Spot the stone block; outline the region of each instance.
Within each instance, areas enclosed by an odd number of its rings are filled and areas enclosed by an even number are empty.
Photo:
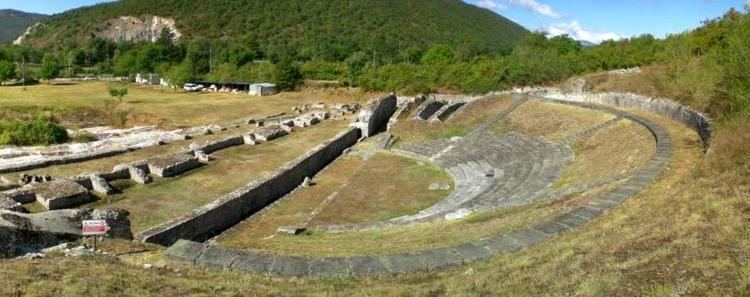
[[[148,169],[148,165],[144,161],[143,163],[129,164],[120,164],[114,167],[113,171],[126,170],[128,171],[128,175],[130,179],[139,184],[147,184],[151,182],[151,177],[147,174],[146,170]]]
[[[4,194],[0,194],[0,209],[8,210],[17,212],[21,212],[25,213],[27,211],[26,210],[23,206],[23,205],[8,197],[3,195]]]
[[[30,203],[36,201],[36,195],[33,190],[33,186],[29,185],[22,187],[2,192],[1,194],[19,203],[23,204]]]
[[[298,235],[303,233],[307,230],[305,227],[299,226],[282,226],[277,228],[276,232],[280,234],[294,235]]]
[[[269,126],[261,128],[254,132],[254,135],[256,139],[263,142],[270,141],[288,134],[286,131],[277,125]]]
[[[200,256],[204,248],[204,244],[197,242],[186,240],[180,239],[170,246],[165,252],[165,256],[170,259],[175,260],[186,261],[190,263],[195,264],[196,259]]]
[[[91,183],[93,191],[107,195],[108,195],[112,194],[116,192],[114,188],[112,188],[109,184],[104,178],[99,175],[95,174],[93,174],[89,176]]]
[[[170,177],[196,168],[200,166],[200,162],[194,155],[184,152],[182,152],[173,154],[157,156],[152,158],[147,161],[150,172],[161,177]]]
[[[50,210],[67,208],[85,203],[92,200],[86,188],[79,184],[71,180],[64,180],[60,179],[46,183],[36,184],[34,187],[34,191],[38,202],[43,205],[46,209]]]
[[[245,134],[247,135],[243,135],[243,140],[245,144],[254,145],[256,145],[260,143],[261,142],[257,140],[254,134]]]

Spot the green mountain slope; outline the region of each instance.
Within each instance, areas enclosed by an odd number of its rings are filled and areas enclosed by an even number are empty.
[[[14,10],[4,9],[6,10],[0,10],[0,43],[13,41],[20,35],[30,26],[44,18],[45,15],[30,13]]]
[[[508,51],[517,41],[528,33],[526,29],[499,15],[458,0],[257,0],[220,0],[204,1],[182,0],[125,0],[76,9],[50,17],[25,43],[37,47],[79,44],[90,38],[98,25],[121,16],[153,15],[174,18],[178,30],[189,40],[205,39],[257,44],[260,49],[266,51],[291,50],[303,57],[325,56],[332,59],[339,59],[357,51],[386,56],[394,56],[413,48],[425,49],[435,44],[449,44],[467,56],[478,53],[492,53]]]

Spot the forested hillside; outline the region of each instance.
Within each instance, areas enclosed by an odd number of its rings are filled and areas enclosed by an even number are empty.
[[[449,44],[464,56],[487,53],[507,52],[527,33],[526,29],[496,14],[458,0],[426,0],[412,1],[390,0],[369,1],[365,0],[293,0],[275,1],[253,0],[215,1],[170,0],[155,1],[146,0],[125,0],[76,9],[49,18],[25,43],[37,47],[72,47],[86,42],[97,25],[108,20],[122,16],[154,15],[174,18],[178,29],[186,39],[193,41],[205,39],[223,41],[253,48],[267,56],[290,53],[302,59],[343,60],[354,52],[361,51],[390,60],[395,60],[399,56],[421,51],[435,44]]]
[[[7,10],[0,10],[0,43],[13,41],[20,35],[30,26],[44,18],[45,15],[30,13],[14,10]]]

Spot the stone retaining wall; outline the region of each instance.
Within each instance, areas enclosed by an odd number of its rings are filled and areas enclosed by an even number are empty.
[[[141,236],[144,241],[164,245],[170,245],[179,239],[184,239],[202,241],[212,237],[233,226],[296,188],[307,177],[313,176],[331,162],[341,155],[343,151],[356,143],[360,136],[360,130],[352,127],[294,160],[288,163],[271,176],[251,183],[220,198],[215,201],[197,209],[191,214],[146,231]]]
[[[712,121],[707,115],[689,107],[684,106],[675,101],[669,99],[652,97],[629,93],[618,93],[614,92],[604,93],[577,93],[565,94],[554,88],[537,88],[533,89],[524,89],[523,92],[550,99],[569,102],[577,102],[610,105],[652,113],[667,117],[676,121],[695,131],[700,137],[706,148],[710,145]]]

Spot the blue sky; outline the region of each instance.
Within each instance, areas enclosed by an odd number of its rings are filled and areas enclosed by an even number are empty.
[[[718,17],[732,7],[742,11],[745,4],[750,4],[750,0],[588,0],[463,0],[466,2],[490,9],[532,30],[541,30],[549,32],[553,35],[567,34],[577,39],[597,43],[603,40],[634,36],[646,33],[650,33],[658,37],[663,37],[671,33],[679,33],[699,26],[701,21]],[[74,8],[109,1],[103,0],[0,0],[0,9],[7,8],[39,13],[52,14]]]
[[[0,0],[0,9],[12,9],[30,12],[48,14],[52,14],[61,12],[78,7],[91,5],[103,2],[110,2],[111,0],[107,1],[99,0]]]
[[[743,11],[745,5],[750,4],[750,0],[628,0],[624,1],[602,0],[463,0],[466,2],[490,9],[520,24],[529,29],[546,31],[554,35],[567,34],[577,39],[596,43],[608,39],[615,39],[649,33],[660,38],[673,33],[679,33],[700,26],[702,20],[717,18],[733,7]]]

